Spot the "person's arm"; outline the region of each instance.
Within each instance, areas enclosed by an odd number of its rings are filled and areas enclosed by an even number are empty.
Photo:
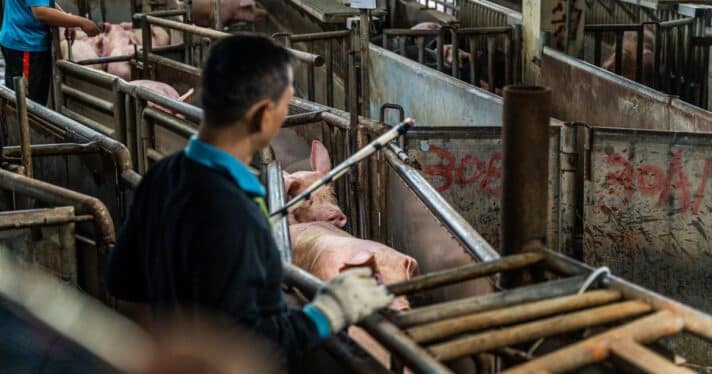
[[[52,8],[45,6],[32,6],[31,8],[34,17],[38,20],[51,26],[72,27],[79,27],[89,36],[94,36],[99,34],[99,29],[96,24],[89,19],[66,13],[58,9]]]

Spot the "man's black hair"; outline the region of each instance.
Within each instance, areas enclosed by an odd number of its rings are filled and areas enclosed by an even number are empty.
[[[203,67],[201,97],[205,125],[213,127],[223,127],[242,119],[249,108],[257,102],[266,98],[277,102],[290,84],[289,67],[292,61],[288,51],[267,37],[256,35],[233,35],[219,40],[211,47],[209,55]]]

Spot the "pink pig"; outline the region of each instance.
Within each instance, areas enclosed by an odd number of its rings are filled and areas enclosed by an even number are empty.
[[[129,82],[137,86],[142,87],[176,100],[183,102],[189,102],[190,99],[194,91],[192,88],[182,95],[179,95],[175,88],[165,83],[151,80],[137,80]],[[148,107],[152,107],[172,114],[174,113],[166,108],[148,101]],[[183,116],[178,115],[179,119]]]
[[[296,210],[290,217],[290,233],[294,263],[325,281],[329,280],[345,270],[354,267],[370,267],[379,283],[388,284],[409,279],[419,271],[416,260],[381,243],[356,238],[341,229],[346,223],[346,217],[338,206],[331,185],[312,194],[310,201]],[[310,184],[324,176],[331,168],[331,162],[327,150],[320,141],[313,141],[310,161],[313,171],[303,171],[285,175],[285,190],[290,199],[307,188]],[[350,327],[349,334],[387,367],[390,361],[388,352],[362,330],[356,327]],[[406,297],[397,297],[389,307],[394,310],[401,311],[410,309],[410,305]]]

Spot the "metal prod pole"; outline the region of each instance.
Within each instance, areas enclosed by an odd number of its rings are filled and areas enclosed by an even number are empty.
[[[27,88],[24,77],[13,77],[14,83],[16,99],[16,111],[21,143],[21,149],[23,165],[25,170],[25,174],[32,179],[33,172],[32,168],[31,145],[29,127],[29,122],[27,110],[26,95]]]
[[[533,240],[544,242],[547,235],[547,196],[549,136],[549,126],[551,95],[549,88],[529,86],[507,86],[504,91],[503,124],[502,134],[503,152],[502,205],[501,244],[502,255],[509,255],[521,252],[527,243]],[[526,282],[527,275],[515,275],[503,274],[503,286],[509,287]]]
[[[296,209],[318,189],[336,180],[347,173],[354,166],[378,151],[391,141],[403,134],[411,127],[416,125],[412,119],[408,118],[384,133],[362,148],[335,167],[319,180],[315,182],[305,190],[279,209],[270,214],[273,224],[275,224],[290,212]]]

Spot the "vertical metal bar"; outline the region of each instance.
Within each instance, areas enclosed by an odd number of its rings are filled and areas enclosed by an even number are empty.
[[[471,56],[470,67],[470,80],[473,85],[479,86],[479,78],[477,70],[477,55],[475,37],[471,35],[468,35],[469,47],[470,52]]]
[[[614,70],[617,75],[621,75],[622,71],[623,46],[623,37],[624,32],[618,30],[615,35],[616,37],[616,44],[615,51],[616,49],[615,62],[615,68]]]
[[[351,80],[351,73],[352,67],[351,62],[349,58],[349,54],[351,35],[346,35],[341,42],[341,59],[342,71],[344,90],[344,108],[347,112],[351,112],[350,103],[350,98],[351,92],[350,88]]]
[[[513,83],[512,80],[513,63],[512,60],[512,44],[511,40],[513,33],[511,31],[505,34],[504,43],[505,70],[505,85],[509,85]]]
[[[686,33],[687,25],[684,25],[677,28],[677,34],[678,40],[676,44],[676,52],[677,57],[676,66],[676,89],[675,94],[681,95],[682,93],[683,77],[685,73],[684,71],[685,63],[685,53],[686,37]]]
[[[326,64],[326,94],[325,92],[326,100],[326,105],[330,107],[334,106],[333,102],[334,100],[333,67],[334,53],[333,46],[333,42],[330,38],[325,40],[326,46],[325,54]]]
[[[382,47],[385,49],[389,49],[388,46],[388,36],[390,35],[384,32],[383,34],[382,43]]]
[[[660,25],[656,23],[652,26],[654,27],[655,39],[654,57],[653,66],[653,78],[652,87],[656,89],[660,88],[660,69],[662,49],[662,38]]]
[[[362,106],[362,114],[368,116],[370,112],[369,78],[369,71],[368,67],[369,63],[369,47],[370,41],[369,37],[370,27],[370,12],[366,9],[360,9],[360,26],[359,30],[360,34],[360,41],[359,45],[361,53],[361,93],[363,105]]]
[[[488,83],[490,92],[495,92],[494,66],[495,44],[496,41],[495,36],[491,35],[487,37],[487,47],[488,69]]]
[[[567,255],[576,257],[575,245],[576,201],[576,177],[577,155],[577,129],[576,125],[566,124],[560,129],[560,148],[559,163],[560,175],[559,216],[559,236],[558,240],[559,246],[558,251]]]
[[[58,227],[61,250],[60,257],[61,255],[61,268],[62,276],[65,280],[69,281],[74,285],[78,285],[77,258],[75,234],[75,222],[68,222]]]
[[[407,37],[405,36],[400,36],[398,37],[399,45],[399,54],[404,57],[407,57],[406,49]]]
[[[416,41],[418,56],[418,62],[422,64],[424,63],[424,37],[420,36],[418,36],[417,38],[416,36]]]
[[[673,29],[665,29],[665,45],[669,48],[665,50],[666,57],[667,63],[664,70],[665,78],[665,91],[670,94],[672,87],[672,74],[674,70],[674,44]]]
[[[443,71],[443,53],[444,37],[443,32],[445,31],[441,28],[440,32],[437,37],[437,56],[436,58],[437,70],[441,72]]]
[[[307,69],[308,91],[308,100],[314,102],[315,100],[315,67],[313,64],[307,63]]]
[[[141,17],[142,23],[141,22],[142,33],[143,65],[143,75],[144,79],[155,79],[153,72],[153,69],[150,68],[149,60],[149,56],[152,51],[152,41],[150,24],[149,24],[145,14]]]
[[[27,93],[26,80],[20,76],[18,77],[13,77],[15,89],[16,103],[16,113],[20,136],[23,165],[25,169],[25,175],[32,178],[33,174],[31,151],[31,145],[28,114],[27,112],[26,93]]]
[[[459,40],[457,32],[454,27],[451,30],[451,60],[452,60],[451,64],[452,76],[459,79]]]
[[[221,4],[221,0],[214,0],[214,12],[215,16],[214,25],[215,29],[219,31],[223,31],[222,17]]]
[[[549,126],[551,95],[549,88],[529,86],[509,86],[504,89],[503,124],[502,130],[503,166],[501,209],[501,246],[503,255],[519,253],[527,243],[533,240],[540,240],[544,242],[547,235],[547,201],[549,137]],[[506,287],[526,282],[526,276],[523,272],[516,275],[503,274],[503,284]]]
[[[640,28],[637,32],[636,58],[636,71],[635,78],[637,82],[642,82],[643,78],[643,58],[644,36],[644,25],[640,24]]]

